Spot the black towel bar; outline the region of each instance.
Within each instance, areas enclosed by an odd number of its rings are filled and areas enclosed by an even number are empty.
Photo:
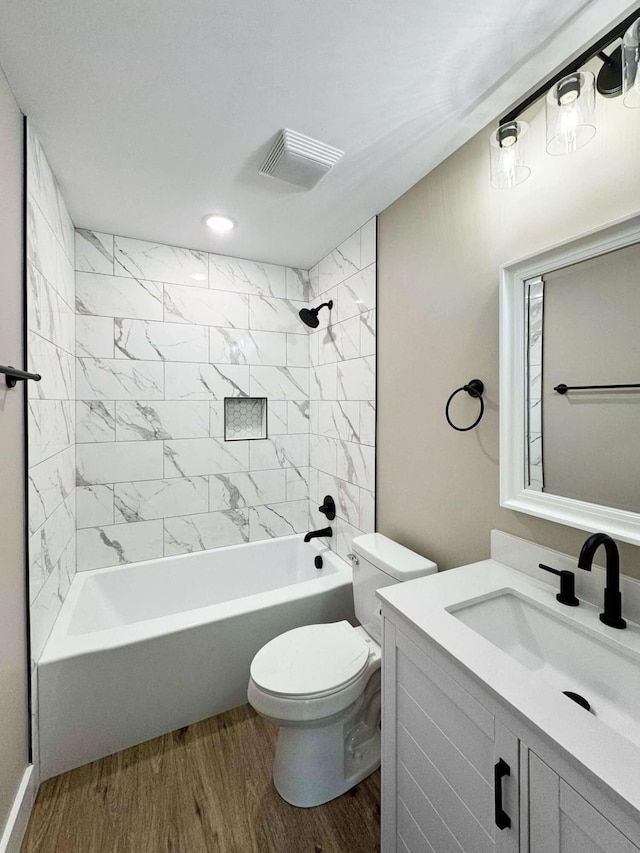
[[[0,365],[0,374],[4,374],[6,377],[6,384],[8,388],[14,388],[18,381],[27,380],[40,381],[42,377],[38,374],[32,373],[15,368],[12,366],[4,366]]]

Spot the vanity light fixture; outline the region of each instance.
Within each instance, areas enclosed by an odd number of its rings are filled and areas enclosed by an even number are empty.
[[[626,107],[633,109],[640,109],[640,19],[633,23],[625,33],[622,42],[622,55],[623,101]]]
[[[586,145],[596,134],[595,117],[595,85],[594,75],[589,72],[575,72],[564,77],[551,88],[546,97],[546,118],[547,152],[552,155],[564,155],[573,153]]]
[[[223,235],[228,233],[236,227],[236,222],[229,217],[221,214],[210,214],[204,217],[204,221],[208,228],[218,235]]]
[[[490,150],[491,184],[497,188],[512,188],[523,182],[529,177],[531,170],[528,164],[528,131],[529,127],[526,122],[512,121],[500,125],[497,131],[490,136]]]

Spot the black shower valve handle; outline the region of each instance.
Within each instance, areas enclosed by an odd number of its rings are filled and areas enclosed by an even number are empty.
[[[335,519],[336,515],[336,509],[334,499],[330,495],[326,495],[324,499],[324,503],[319,507],[319,511],[325,515],[330,521]]]
[[[538,567],[560,577],[560,592],[555,596],[558,602],[567,606],[579,606],[579,600],[575,594],[575,577],[574,573],[568,570],[559,570],[540,563]]]

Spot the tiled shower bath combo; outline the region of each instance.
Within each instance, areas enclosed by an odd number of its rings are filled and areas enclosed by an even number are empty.
[[[337,534],[329,545],[346,554],[348,537],[373,528],[374,412],[375,221],[370,222],[310,271],[306,271],[226,257],[83,230],[76,232],[77,480],[78,569],[89,569],[174,555],[306,531],[309,527],[309,496],[313,508],[319,491],[335,492],[338,507]],[[225,440],[225,398],[267,398],[267,439]],[[330,288],[335,308],[312,336],[297,314]]]

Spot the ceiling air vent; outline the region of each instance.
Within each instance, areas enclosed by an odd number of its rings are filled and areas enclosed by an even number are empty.
[[[280,133],[260,169],[260,173],[307,189],[314,187],[338,161],[343,156],[344,152],[311,138],[285,128]]]

